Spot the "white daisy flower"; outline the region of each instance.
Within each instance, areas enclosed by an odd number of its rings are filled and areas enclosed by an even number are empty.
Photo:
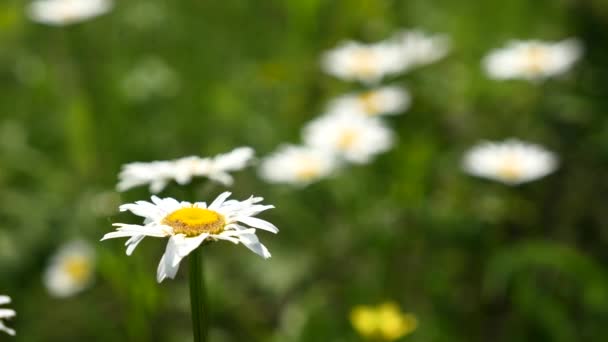
[[[264,158],[259,169],[259,173],[262,178],[271,183],[286,183],[296,185],[304,186],[328,176],[334,171],[337,166],[337,162],[334,156],[318,149],[305,146],[285,145],[269,156]]]
[[[174,177],[174,166],[172,162],[168,161],[155,161],[151,162],[136,162],[123,165],[123,166],[119,175],[119,182],[117,186],[117,190],[122,192],[137,186],[145,185],[149,185],[150,192],[155,193],[162,191],[165,187]]]
[[[174,181],[181,185],[189,183],[193,177],[206,177],[227,186],[233,184],[233,179],[229,172],[240,170],[247,166],[254,156],[254,150],[249,147],[239,147],[228,153],[206,158],[191,156],[169,161],[139,162],[131,163],[124,165],[119,175],[119,182],[117,186],[118,191],[124,191],[137,186],[148,184],[152,193],[157,193],[163,190],[169,182]]]
[[[76,240],[63,245],[52,258],[43,276],[43,281],[45,286],[51,295],[57,297],[70,297],[82,291],[92,284],[95,266],[95,254],[93,248],[86,242],[82,240]]]
[[[373,44],[365,44],[353,41],[347,41],[335,48],[323,54],[321,63],[323,68],[327,73],[344,80],[353,81],[359,81],[365,83],[375,83],[380,81],[383,77],[400,72],[404,67],[404,63],[399,45],[388,42],[381,42]]]
[[[328,107],[328,112],[332,113],[337,112],[345,112],[358,115],[370,116],[389,115],[395,115],[404,112],[409,106],[411,102],[411,96],[405,89],[392,86],[386,86],[368,91],[343,95],[331,101]]]
[[[418,30],[410,30],[397,33],[393,38],[400,48],[402,59],[405,64],[405,70],[417,66],[429,64],[437,61],[447,55],[450,48],[450,41],[448,37],[444,35],[430,35]]]
[[[62,26],[80,22],[107,13],[112,7],[114,3],[110,0],[34,0],[28,7],[27,12],[30,18],[34,21],[49,25],[58,26]]]
[[[474,147],[466,153],[463,162],[463,169],[471,175],[494,180],[510,185],[516,185],[538,179],[547,175],[554,171],[558,165],[557,157],[552,153],[537,145],[525,143],[515,139],[511,139],[503,142],[483,142]]]
[[[377,154],[386,151],[392,147],[393,143],[393,135],[391,130],[387,127],[377,118],[371,118],[363,116],[354,116],[347,113],[338,113],[327,114],[316,119],[309,123],[304,129],[303,138],[307,145],[311,146],[330,153],[334,153],[339,156],[350,162],[357,163],[368,163]]]
[[[554,43],[535,40],[527,41],[513,41],[503,48],[491,51],[483,60],[483,66],[489,76],[494,79],[512,79],[541,80],[546,78],[564,73],[569,70],[575,61],[579,59],[582,54],[582,44],[576,39],[567,39],[562,41]]]
[[[4,324],[4,320],[12,318],[16,316],[16,312],[14,310],[10,309],[0,308],[0,331],[6,332],[10,335],[14,336],[16,331],[10,328],[9,328]],[[5,295],[0,295],[0,305],[3,305],[11,303],[11,298]]]
[[[232,193],[224,192],[208,205],[204,202],[179,202],[172,198],[160,198],[152,196],[152,202],[140,201],[119,206],[121,211],[130,211],[134,214],[144,218],[144,225],[116,223],[117,228],[115,232],[105,234],[102,240],[125,237],[129,237],[126,243],[128,256],[146,236],[162,238],[169,237],[165,253],[162,257],[157,272],[157,282],[162,282],[166,277],[174,278],[178,270],[181,260],[204,242],[223,240],[229,241],[236,244],[241,243],[255,253],[265,258],[272,256],[267,249],[258,239],[256,235],[256,229],[261,229],[274,233],[278,233],[278,228],[271,223],[253,216],[275,206],[258,204],[263,198],[253,196],[244,201],[232,200],[226,200]]]

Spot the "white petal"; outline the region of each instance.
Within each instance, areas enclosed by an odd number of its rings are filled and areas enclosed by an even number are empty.
[[[237,220],[250,226],[253,227],[271,232],[275,234],[279,232],[279,229],[271,223],[264,220],[253,217],[250,217],[244,216],[242,217],[238,217]]]
[[[11,303],[11,298],[5,295],[0,295],[0,305],[8,304]]]
[[[137,236],[132,236],[125,244],[127,247],[126,253],[129,257],[133,252],[134,250],[137,246],[145,237],[145,235],[135,235]]]
[[[15,316],[16,314],[16,312],[14,310],[10,309],[0,309],[0,318],[10,318]]]
[[[179,264],[184,257],[188,255],[191,251],[200,246],[200,245],[210,234],[202,234],[196,237],[188,238],[181,234],[170,237],[165,252],[161,260],[157,272],[157,280],[160,284],[166,277],[174,278],[179,268]]]
[[[239,240],[249,249],[255,253],[261,256],[265,259],[271,258],[271,255],[267,248],[262,244],[261,244],[259,240],[255,234],[244,234],[239,236]]]
[[[15,330],[9,328],[4,325],[2,321],[0,321],[0,331],[3,331],[7,333],[12,336],[14,336],[16,332],[15,331]]]
[[[221,194],[209,205],[209,209],[214,210],[218,208],[224,204],[224,202],[231,194],[231,192],[225,192]]]

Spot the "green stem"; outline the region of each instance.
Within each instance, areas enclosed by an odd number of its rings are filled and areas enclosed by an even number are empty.
[[[190,274],[190,293],[191,305],[192,325],[194,338],[194,342],[207,342],[208,322],[208,314],[206,310],[205,295],[203,261],[202,248],[197,248],[189,254]]]

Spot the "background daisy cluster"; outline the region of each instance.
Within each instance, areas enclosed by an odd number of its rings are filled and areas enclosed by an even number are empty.
[[[265,260],[230,244],[205,246],[213,341],[359,341],[364,339],[418,341],[602,341],[608,333],[607,225],[608,221],[608,89],[608,7],[601,1],[393,1],[389,0],[221,2],[142,0],[118,1],[45,0],[31,1],[6,0],[0,3],[0,323],[1,341],[191,341],[186,268],[173,280],[157,284],[154,273],[166,242],[150,239],[128,258],[120,241],[97,243],[115,222],[142,223],[134,216],[118,212],[119,205],[150,198],[150,190],[187,201],[211,200],[227,189],[239,200],[256,193],[277,207],[263,216],[282,230],[277,236],[262,237],[273,257]],[[162,162],[154,175],[124,166],[131,162]],[[232,167],[228,175],[209,167],[228,153]],[[132,183],[160,174],[159,183]],[[243,161],[229,154],[237,148]],[[202,169],[188,169],[195,160]]]

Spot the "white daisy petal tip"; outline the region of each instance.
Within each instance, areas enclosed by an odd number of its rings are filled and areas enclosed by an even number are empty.
[[[527,143],[514,139],[510,139],[503,142],[483,142],[473,147],[465,154],[462,164],[464,171],[472,175],[497,181],[509,185],[517,185],[533,181],[546,176],[555,171],[558,167],[558,157],[553,153],[548,151],[539,145]]]
[[[127,248],[127,255],[131,254],[139,243],[146,237],[169,238],[165,252],[162,257],[157,270],[157,279],[159,283],[168,278],[174,278],[178,270],[181,260],[197,248],[201,248],[204,241],[213,242],[223,240],[237,244],[241,243],[255,253],[265,258],[270,257],[270,253],[259,241],[256,235],[257,229],[265,230],[276,234],[279,230],[275,225],[267,221],[254,217],[260,212],[274,206],[269,205],[255,204],[263,199],[253,196],[243,201],[229,199],[231,192],[224,192],[214,199],[208,207],[194,205],[189,202],[179,202],[171,198],[154,198],[152,203],[141,201],[125,205],[130,205],[133,213],[144,218],[144,225],[114,223],[115,231],[105,234],[102,240],[125,237],[129,238],[125,244]],[[144,206],[146,210],[142,210],[138,206]]]

